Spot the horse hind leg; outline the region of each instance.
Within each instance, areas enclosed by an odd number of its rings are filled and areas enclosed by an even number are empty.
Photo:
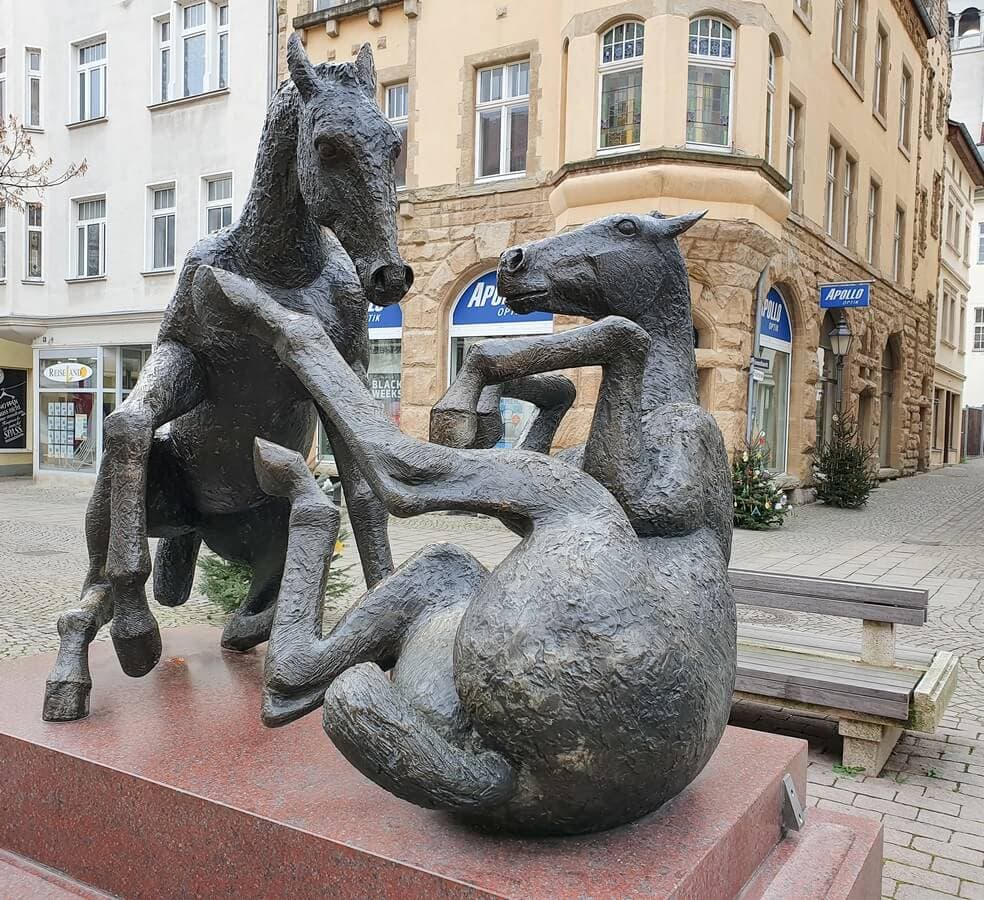
[[[195,532],[189,532],[178,536],[163,538],[159,541],[155,554],[153,569],[154,598],[162,605],[170,607],[177,607],[187,602],[193,589],[197,558],[201,544],[201,536]]]
[[[324,707],[324,729],[340,752],[363,774],[396,796],[422,807],[465,813],[490,809],[505,803],[514,792],[516,777],[514,769],[504,757],[493,751],[474,752],[450,743],[413,706],[374,663],[364,663],[344,671],[327,689]]]

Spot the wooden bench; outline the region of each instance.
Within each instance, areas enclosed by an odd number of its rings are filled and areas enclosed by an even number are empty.
[[[863,768],[868,775],[879,773],[904,729],[933,733],[956,686],[958,659],[953,653],[896,647],[895,627],[899,624],[921,626],[927,621],[928,595],[927,590],[731,569],[730,574],[737,604],[862,620],[860,641],[743,623],[739,625],[736,698],[836,717],[844,741],[843,766]]]

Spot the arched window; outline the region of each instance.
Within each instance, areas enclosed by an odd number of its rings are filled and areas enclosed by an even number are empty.
[[[767,68],[766,102],[765,141],[765,159],[770,164],[774,164],[774,142],[773,138],[774,130],[775,100],[776,88],[777,56],[774,47],[770,39],[768,51]]]
[[[879,439],[879,459],[881,467],[891,467],[893,455],[893,417],[898,366],[898,358],[892,337],[886,343],[882,356],[881,368],[880,416]]]
[[[981,42],[981,22],[980,11],[975,8],[968,8],[961,13],[957,27],[956,44],[954,49],[962,49],[979,46]]]
[[[688,46],[687,143],[701,147],[728,148],[731,144],[732,81],[736,56],[734,32],[731,26],[719,19],[711,17],[700,17],[691,21]]]
[[[614,25],[602,37],[600,59],[600,119],[599,150],[608,150],[639,146],[640,141],[642,86],[642,60],[644,45],[644,27],[641,23],[630,21]]]
[[[791,320],[785,299],[778,287],[772,287],[764,299],[759,312],[758,343],[753,363],[750,420],[751,437],[753,441],[763,437],[767,447],[767,465],[770,471],[784,472],[786,468],[789,418],[789,400],[792,342]]]

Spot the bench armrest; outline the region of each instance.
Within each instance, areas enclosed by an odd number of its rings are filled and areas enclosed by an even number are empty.
[[[936,729],[955,690],[959,666],[959,659],[953,652],[940,651],[935,654],[932,664],[914,688],[908,727],[914,730],[931,734]]]

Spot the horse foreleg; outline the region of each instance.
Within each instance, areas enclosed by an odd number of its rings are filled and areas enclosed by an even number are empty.
[[[153,569],[154,597],[162,606],[177,607],[187,602],[193,589],[197,558],[201,544],[201,536],[194,531],[176,536],[163,538],[159,541],[155,554]]]
[[[119,409],[104,422],[104,467],[108,468],[112,481],[109,510],[109,537],[106,561],[106,577],[111,587],[114,606],[111,633],[118,658],[125,673],[136,677],[148,673],[160,659],[161,645],[158,626],[147,605],[145,585],[151,569],[147,537],[147,465],[155,430],[193,409],[204,397],[204,380],[195,356],[186,346],[173,342],[159,344],[146,364],[134,389]]]

